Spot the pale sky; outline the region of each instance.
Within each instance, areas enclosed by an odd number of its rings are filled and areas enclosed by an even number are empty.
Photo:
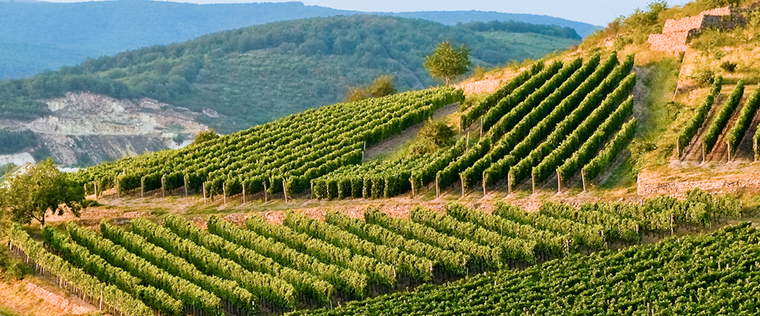
[[[616,17],[632,13],[635,8],[645,8],[652,0],[463,0],[374,0],[370,1],[332,0],[300,0],[307,5],[316,5],[338,9],[364,11],[404,12],[409,11],[443,11],[466,10],[494,11],[506,13],[525,13],[546,15],[604,26]],[[247,3],[260,1],[240,0],[177,0],[173,2],[206,3]],[[689,2],[689,0],[668,0],[669,5],[682,5]],[[51,2],[81,2],[81,0],[54,0]],[[268,0],[267,2],[285,2],[293,0]]]

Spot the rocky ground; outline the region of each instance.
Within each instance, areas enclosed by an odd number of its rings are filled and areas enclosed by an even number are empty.
[[[32,153],[37,152],[36,156],[48,154],[58,163],[65,166],[88,165],[146,152],[179,147],[189,143],[197,133],[209,127],[198,122],[203,116],[213,116],[217,113],[200,114],[174,107],[147,98],[135,101],[127,100],[120,100],[90,93],[68,93],[65,97],[45,101],[53,114],[30,122],[11,120],[0,120],[0,128],[8,128],[15,131],[33,131],[41,144],[39,148],[28,148],[22,153],[0,156],[0,166],[3,161],[22,162],[34,162]]]

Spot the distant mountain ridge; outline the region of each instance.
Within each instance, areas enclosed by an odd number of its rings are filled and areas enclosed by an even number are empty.
[[[465,23],[475,21],[515,21],[534,24],[556,25],[562,27],[569,27],[575,29],[578,34],[584,38],[602,27],[586,23],[563,19],[546,15],[507,13],[488,11],[473,11],[431,11],[409,12],[391,13],[388,15],[410,18],[420,18],[448,25],[454,25],[458,23]],[[376,14],[385,14],[379,12]]]
[[[385,15],[423,19],[449,25],[474,21],[516,21],[537,24],[553,24],[558,26],[574,28],[582,38],[598,28],[589,24],[545,16],[474,11],[442,11],[393,13],[348,11],[316,6],[307,6],[300,2],[201,5],[184,3],[148,1],[114,1],[67,3],[0,1],[0,79],[26,77],[45,70],[55,70],[62,66],[79,64],[89,57],[94,58],[149,46],[169,44],[189,40],[205,34],[271,22],[316,17],[362,14]]]

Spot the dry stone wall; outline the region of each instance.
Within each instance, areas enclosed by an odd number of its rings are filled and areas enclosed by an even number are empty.
[[[679,197],[683,197],[689,191],[697,188],[703,191],[714,193],[734,193],[745,190],[750,190],[755,191],[760,190],[760,173],[748,176],[738,177],[731,179],[719,179],[688,181],[668,181],[662,182],[638,181],[637,186],[637,194],[640,196],[656,196],[665,195]]]
[[[664,25],[662,34],[650,34],[648,41],[652,50],[657,51],[681,53],[688,49],[688,42],[690,38],[706,28],[714,27],[723,29],[732,28],[744,24],[745,20],[742,14],[743,9],[737,8],[724,7],[701,12],[699,15],[676,20],[668,19]]]

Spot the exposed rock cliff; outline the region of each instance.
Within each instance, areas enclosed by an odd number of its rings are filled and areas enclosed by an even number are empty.
[[[40,143],[39,148],[29,148],[24,152],[35,152],[34,156],[39,157],[49,154],[57,163],[68,166],[88,165],[146,152],[179,147],[191,141],[197,133],[208,128],[205,124],[197,123],[199,115],[183,108],[173,107],[148,98],[137,101],[121,100],[89,93],[69,93],[65,97],[45,101],[53,114],[30,122],[12,121],[0,121],[0,127],[8,127],[14,130],[28,130],[34,132]]]

